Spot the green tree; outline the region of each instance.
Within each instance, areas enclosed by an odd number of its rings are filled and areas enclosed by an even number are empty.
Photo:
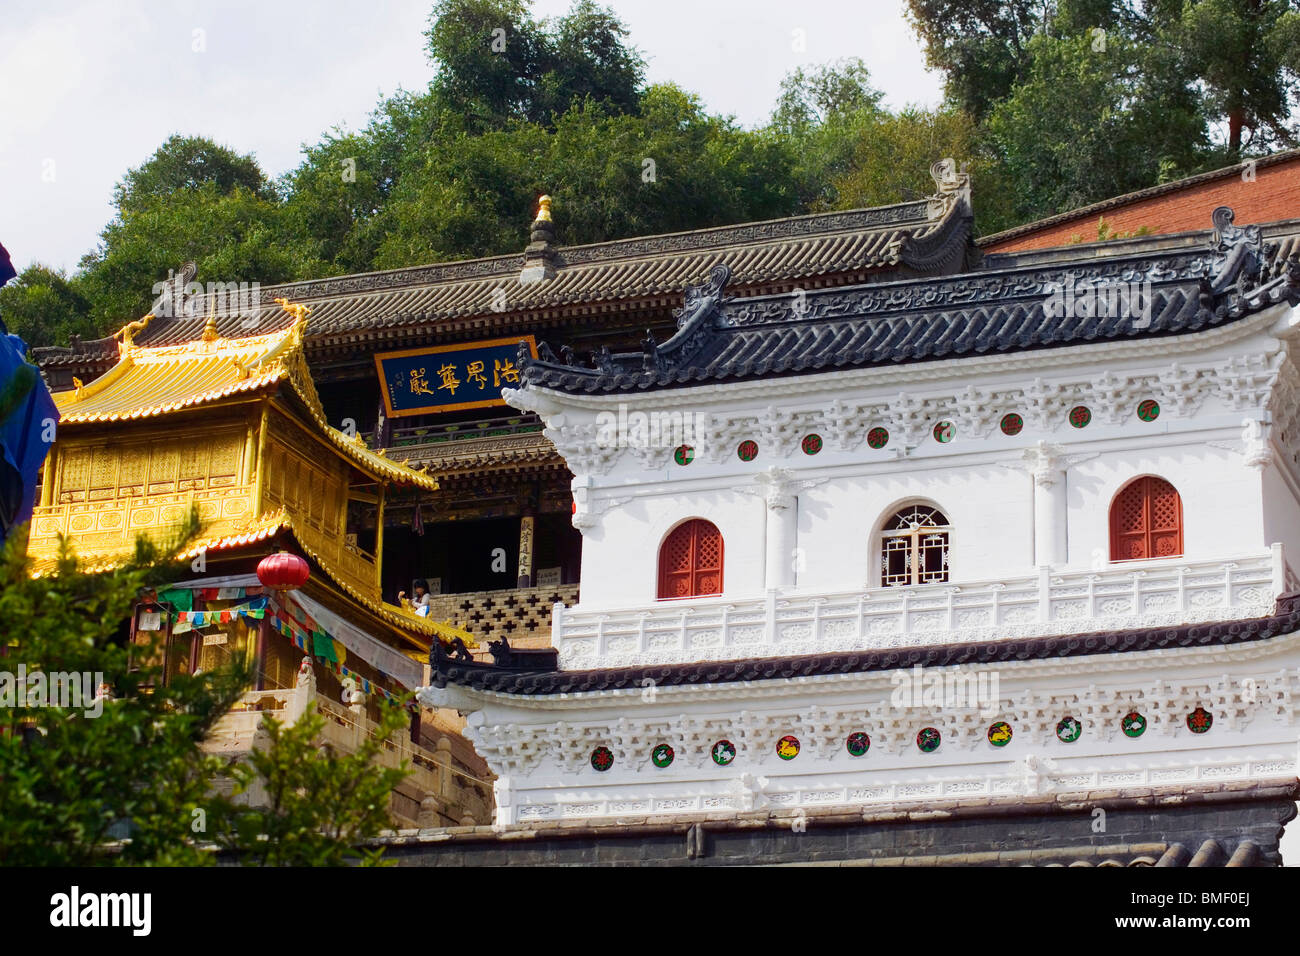
[[[251,675],[235,662],[194,676],[174,675],[164,685],[161,648],[157,642],[129,645],[126,623],[140,594],[161,587],[178,573],[172,556],[199,531],[196,512],[174,540],[160,550],[141,539],[131,560],[117,570],[89,574],[80,569],[66,540],[56,565],[34,578],[24,528],[12,533],[0,554],[0,618],[6,622],[5,641],[0,646],[0,865],[84,866],[97,865],[202,865],[214,862],[213,845],[235,851],[244,863],[331,864],[379,858],[354,847],[388,826],[388,795],[405,774],[373,763],[385,738],[407,722],[401,707],[388,706],[374,737],[352,755],[326,753],[317,745],[322,719],[311,712],[289,728],[267,719],[267,743],[233,766],[203,751],[201,745],[247,686]],[[60,701],[37,698],[33,679],[26,699],[16,696],[20,667],[27,675],[86,674],[97,691],[100,678],[113,689],[111,699],[63,701],[74,706],[42,706]],[[236,795],[256,788],[272,797],[269,806],[251,810],[219,795],[228,776]]]
[[[148,161],[126,173],[122,181],[115,187],[114,204],[120,214],[129,209],[146,207],[156,200],[169,198],[178,191],[197,191],[211,183],[219,194],[228,194],[240,187],[264,199],[274,199],[274,191],[252,155],[242,155],[209,139],[174,135],[164,142]]]
[[[83,294],[77,278],[69,279],[64,272],[37,263],[28,267],[7,285],[0,289],[0,319],[10,332],[22,338],[31,349],[54,345],[67,346],[72,335],[88,338],[96,338],[101,333],[91,318],[91,304]]]
[[[1209,148],[1205,122],[1194,93],[1180,82],[1165,84],[1162,74],[1147,74],[1141,67],[1149,52],[1134,41],[1108,35],[1103,52],[1087,34],[1065,39],[1039,35],[1029,41],[1032,62],[1023,81],[995,106],[986,124],[990,139],[1014,187],[1016,219],[1028,221],[1196,172],[1204,165]]]
[[[404,707],[386,701],[380,723],[355,752],[343,754],[317,742],[325,721],[313,708],[289,726],[268,715],[262,719],[267,741],[232,768],[237,795],[256,789],[265,794],[264,806],[235,808],[217,841],[226,849],[234,851],[245,865],[282,866],[341,865],[355,861],[370,865],[378,864],[382,850],[359,853],[358,845],[389,827],[388,804],[391,792],[405,777],[404,769],[380,768],[375,763],[388,737],[404,728],[408,721]]]
[[[528,238],[529,213],[542,193],[553,195],[560,242],[568,245],[785,215],[799,209],[789,147],[767,134],[741,130],[731,120],[706,114],[698,99],[672,86],[653,86],[646,91],[636,114],[619,114],[591,100],[558,118],[554,130],[518,120],[502,130],[475,135],[461,132],[452,142],[433,144],[425,153],[423,166],[404,175],[381,216],[386,234],[375,263],[384,268],[463,257],[520,252]]]
[[[644,74],[644,60],[624,42],[628,32],[612,11],[589,0],[576,0],[567,15],[553,23],[532,18],[529,0],[437,0],[425,35],[428,53],[437,71],[430,92],[449,116],[461,117],[460,128],[478,132],[498,129],[513,119],[546,125],[576,103],[592,99],[620,112],[632,111],[637,105]]]
[[[210,781],[219,763],[201,751],[198,744],[243,689],[247,676],[230,667],[162,685],[157,646],[127,648],[124,625],[141,590],[160,584],[167,571],[166,555],[141,542],[133,559],[120,570],[96,574],[81,572],[66,544],[54,573],[32,578],[24,532],[11,535],[0,558],[0,618],[6,622],[7,645],[0,664],[0,762],[0,865],[201,864],[209,858],[193,843],[195,812],[209,806]],[[28,673],[89,675],[96,685],[99,676],[113,688],[113,700],[73,707],[23,705],[40,699],[19,700],[15,686],[20,666]],[[105,853],[106,843],[127,837],[117,853]]]

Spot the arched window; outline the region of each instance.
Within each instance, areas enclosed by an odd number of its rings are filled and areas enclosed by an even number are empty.
[[[938,509],[924,505],[913,505],[900,510],[887,520],[882,531],[881,560],[881,582],[883,586],[903,586],[948,581],[949,521]]]
[[[660,548],[658,598],[662,600],[721,594],[723,583],[723,539],[717,527],[707,520],[692,519],[676,527],[665,540]]]
[[[1111,560],[1115,561],[1180,556],[1183,552],[1182,510],[1180,495],[1170,483],[1158,477],[1146,476],[1134,480],[1124,487],[1114,499],[1110,512],[1110,540]]]

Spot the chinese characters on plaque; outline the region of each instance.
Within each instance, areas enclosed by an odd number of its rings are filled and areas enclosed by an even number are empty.
[[[519,387],[518,347],[521,342],[526,344],[531,355],[536,356],[536,346],[532,335],[518,338],[497,339],[464,344],[377,354],[375,360],[380,379],[387,415],[393,417],[502,405],[506,404],[500,394],[503,387]]]

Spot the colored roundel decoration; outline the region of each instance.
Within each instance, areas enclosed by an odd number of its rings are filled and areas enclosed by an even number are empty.
[[[1132,711],[1125,715],[1121,721],[1121,726],[1125,735],[1131,738],[1136,738],[1141,736],[1145,731],[1147,722],[1145,717],[1137,711]]]
[[[1082,731],[1082,722],[1072,716],[1066,716],[1056,724],[1056,734],[1059,740],[1065,743],[1071,743],[1079,739]]]
[[[801,445],[802,451],[808,455],[814,455],[820,452],[823,447],[823,441],[820,435],[813,433],[805,436],[802,440]]]
[[[1137,407],[1137,416],[1141,421],[1148,422],[1154,421],[1160,415],[1160,408],[1158,402],[1154,400],[1148,399],[1141,402]]]
[[[1008,436],[1014,436],[1019,434],[1023,429],[1024,424],[1023,419],[1019,414],[1013,412],[1003,416],[1000,422],[1000,429],[1002,433]]]
[[[742,461],[747,462],[752,461],[758,456],[758,446],[756,442],[752,440],[746,440],[741,442],[737,449],[738,458]]]
[[[658,768],[663,768],[669,766],[673,761],[675,755],[672,747],[667,744],[659,744],[652,749],[651,754],[651,760],[654,766]]]
[[[864,732],[854,732],[847,737],[846,742],[846,748],[849,754],[854,757],[858,757],[866,754],[870,746],[870,737]]]
[[[717,765],[721,766],[725,766],[729,764],[735,759],[736,753],[735,746],[729,741],[724,739],[716,742],[713,746],[711,752],[712,758]]]
[[[1074,407],[1069,411],[1068,418],[1069,424],[1075,428],[1084,428],[1091,422],[1091,410],[1085,406],[1080,405]]]
[[[940,746],[941,740],[941,734],[938,729],[931,727],[922,728],[917,734],[916,739],[917,746],[922,752],[929,753],[934,752]]]
[[[951,441],[955,434],[955,428],[951,422],[947,421],[941,421],[934,426],[933,435],[936,441],[940,443],[947,443]]]
[[[874,427],[867,433],[867,443],[870,448],[878,450],[886,446],[889,440],[889,434],[886,428],[880,427]]]
[[[674,459],[678,465],[684,466],[689,464],[694,460],[695,452],[692,446],[686,445],[681,445],[676,448],[674,452]]]
[[[598,746],[592,751],[590,759],[591,765],[596,771],[603,772],[608,770],[613,765],[614,759],[612,752],[608,747],[602,746]]]
[[[987,737],[991,745],[998,747],[1002,747],[1007,745],[1012,738],[1013,732],[1010,724],[1005,721],[999,721],[990,725],[987,732]]]
[[[785,735],[777,742],[776,751],[779,757],[784,760],[790,760],[797,756],[800,750],[800,744],[798,739],[791,735]]]
[[[1199,706],[1187,715],[1186,722],[1188,727],[1191,732],[1197,734],[1202,734],[1209,731],[1213,722],[1213,715],[1201,706]]]

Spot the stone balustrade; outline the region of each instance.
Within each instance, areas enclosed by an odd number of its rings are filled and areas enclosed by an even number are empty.
[[[405,730],[399,730],[385,741],[375,760],[383,768],[397,768],[406,763],[408,774],[394,792],[389,806],[396,825],[427,827],[491,823],[493,804],[491,781],[478,779],[455,766],[450,739],[441,736],[433,750],[413,743]],[[367,737],[375,737],[376,724],[367,717],[362,703],[346,706],[316,694],[314,679],[301,680],[294,688],[246,692],[232,710],[222,717],[205,743],[205,750],[231,757],[254,747],[263,716],[268,714],[287,724],[293,724],[314,704],[325,721],[318,740],[342,752],[355,752]],[[253,790],[246,797],[255,806],[262,795]]]
[[[853,592],[819,593],[793,588],[772,589],[752,598],[711,597],[611,609],[553,606],[553,639],[564,670],[721,660],[997,640],[1254,617],[1271,613],[1277,596],[1295,587],[1295,579],[1284,561],[1280,544],[1271,550],[1230,560],[1187,561],[1179,558],[1110,564],[1100,569],[1054,572],[1046,568],[1022,578],[867,589]]]

